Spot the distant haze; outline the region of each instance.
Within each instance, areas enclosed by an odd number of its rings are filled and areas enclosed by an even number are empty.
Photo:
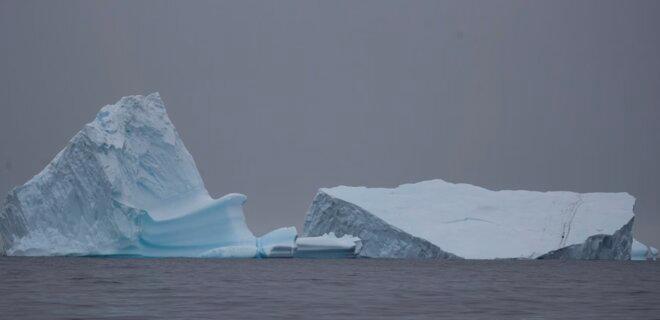
[[[660,1],[123,1],[0,1],[0,194],[23,183],[41,170],[83,125],[91,120],[102,105],[113,103],[124,95],[160,92],[171,118],[192,154],[212,196],[238,192],[248,195],[246,214],[249,225],[257,235],[279,226],[295,225],[300,229],[307,209],[318,188],[339,185],[391,186],[435,178],[469,183],[493,189],[567,190],[581,192],[629,192],[637,198],[636,238],[660,248]]]

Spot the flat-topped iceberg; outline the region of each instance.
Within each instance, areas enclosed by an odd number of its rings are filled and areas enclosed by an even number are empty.
[[[174,256],[255,257],[258,251],[257,239],[247,227],[242,209],[246,196],[232,193],[219,199],[212,199],[206,189],[192,157],[184,145],[167,115],[161,97],[156,93],[145,96],[126,96],[115,104],[103,107],[94,120],[77,133],[45,169],[23,185],[12,190],[0,212],[0,254],[17,255],[53,255],[132,254],[146,256]]]
[[[589,193],[514,191],[510,190],[494,191],[467,184],[453,184],[438,179],[391,188],[340,187],[319,189],[306,217],[303,236],[315,236],[334,231],[337,235],[352,234],[363,240],[360,255],[370,257],[416,258],[456,258],[479,259],[518,258],[630,259],[632,232],[634,198],[626,193]]]

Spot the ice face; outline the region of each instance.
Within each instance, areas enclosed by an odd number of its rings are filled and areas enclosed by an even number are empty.
[[[126,96],[115,104],[103,107],[94,120],[77,133],[45,169],[23,185],[11,191],[0,213],[0,254],[22,255],[93,254],[136,254],[150,256],[198,256],[210,250],[222,251],[222,247],[253,247],[256,253],[256,239],[246,226],[242,208],[246,196],[234,194],[215,200],[210,197],[199,174],[192,157],[184,145],[167,115],[161,97],[156,93],[145,96]]]
[[[332,231],[338,234],[354,234],[363,240],[363,248],[360,254],[373,257],[393,257],[450,258],[454,256],[473,259],[516,258],[535,258],[554,250],[583,243],[591,236],[601,234],[612,235],[633,219],[634,198],[626,193],[589,193],[581,194],[570,192],[494,191],[466,184],[453,184],[438,179],[412,184],[405,184],[393,189],[381,188],[349,187],[344,186],[322,189],[318,193],[306,218],[303,236],[318,235]],[[629,256],[630,242],[624,241],[621,245]],[[626,256],[626,252],[622,252],[620,256]]]

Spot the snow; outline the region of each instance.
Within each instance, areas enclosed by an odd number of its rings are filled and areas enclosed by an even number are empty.
[[[216,200],[209,195],[191,155],[185,147],[168,116],[158,92],[145,96],[130,96],[102,108],[94,120],[77,133],[47,167],[26,183],[10,192],[0,214],[0,254],[19,255],[37,255],[136,254],[146,256],[216,256],[221,257],[256,256],[257,240],[246,225],[242,207],[247,197],[239,194],[231,194]]]
[[[547,252],[571,245],[583,243],[589,236],[600,234],[612,234],[633,218],[633,206],[636,200],[628,193],[592,193],[515,191],[511,190],[493,191],[467,184],[452,184],[439,179],[410,184],[405,184],[395,188],[338,187],[321,189],[319,193],[356,205],[396,229],[430,242],[445,251],[464,258],[477,259],[512,258],[534,258]],[[325,210],[325,206],[317,209],[313,205],[309,215]],[[334,231],[330,227],[313,230],[317,232]],[[320,223],[316,221],[307,221],[306,226]],[[307,219],[325,219],[319,216],[311,217]],[[364,218],[356,216],[347,220]],[[378,241],[389,241],[386,239],[374,239]],[[368,225],[362,229],[369,229]],[[308,234],[307,227],[304,234]]]

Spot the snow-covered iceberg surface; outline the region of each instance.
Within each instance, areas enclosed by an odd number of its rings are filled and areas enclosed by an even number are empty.
[[[316,237],[300,237],[296,239],[296,246],[295,257],[306,258],[351,258],[357,255],[361,249],[361,240],[360,238],[345,234],[341,237],[338,237],[332,232]]]
[[[627,193],[589,193],[581,194],[570,192],[494,191],[467,184],[453,184],[438,179],[391,188],[340,187],[320,189],[313,201],[305,220],[303,236],[317,236],[330,232],[340,235],[352,234],[363,240],[360,255],[368,257],[419,258],[463,258],[472,259],[527,258],[629,259],[632,242],[633,207],[635,199]]]
[[[184,145],[167,115],[159,93],[149,95],[124,97],[115,104],[103,107],[93,121],[83,127],[45,169],[23,185],[12,190],[0,212],[0,254],[18,255],[111,254],[133,254],[147,256],[176,256],[257,257],[257,240],[246,225],[242,207],[246,197],[239,194],[231,194],[216,200],[210,197],[199,174],[192,157]]]

